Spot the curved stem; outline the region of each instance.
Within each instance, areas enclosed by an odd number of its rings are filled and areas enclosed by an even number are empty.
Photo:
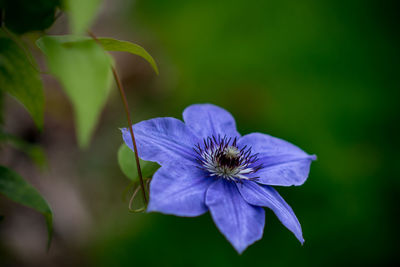
[[[142,175],[137,148],[135,137],[133,132],[131,116],[130,115],[129,108],[127,100],[126,95],[121,82],[114,66],[111,66],[112,72],[118,88],[120,93],[121,98],[123,103],[127,119],[129,129],[134,149],[135,158],[140,184],[141,189],[143,198],[145,205],[147,205],[147,200],[145,187]],[[95,35],[89,31],[88,30],[89,35],[101,46],[101,44]]]
[[[135,213],[141,212],[145,210],[145,207],[140,208],[136,209],[134,209],[132,208],[133,204],[133,201],[136,196],[138,192],[141,188],[139,185],[134,191],[129,201],[129,205],[128,207],[130,212]]]

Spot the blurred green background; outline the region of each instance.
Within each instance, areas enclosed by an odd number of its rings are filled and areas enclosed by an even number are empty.
[[[45,228],[41,216],[11,203],[2,206],[18,215],[4,218],[0,254],[5,265],[17,266],[257,266],[399,265],[399,211],[398,207],[400,158],[399,151],[399,42],[399,1],[341,1],[335,0],[275,1],[233,0],[209,1],[118,0],[105,2],[93,29],[98,36],[109,36],[136,42],[145,47],[159,63],[160,76],[155,76],[146,62],[133,56],[115,55],[136,121],[159,116],[181,117],[182,110],[190,104],[208,102],[222,106],[234,114],[240,133],[263,132],[285,139],[318,156],[318,160],[312,164],[310,177],[302,187],[276,188],[294,210],[302,225],[305,242],[304,246],[283,226],[271,211],[267,211],[264,238],[251,246],[240,257],[217,230],[209,214],[194,218],[183,218],[158,214],[130,214],[121,195],[128,181],[119,170],[116,155],[121,139],[118,128],[126,126],[123,109],[117,94],[112,94],[89,150],[81,151],[76,148],[71,110],[54,80],[45,77],[47,103],[44,133],[33,132],[34,124],[9,101],[8,111],[25,119],[26,124],[20,125],[8,118],[9,130],[31,137],[45,148],[49,158],[49,171],[32,170],[39,176],[32,181],[48,199],[55,213],[55,237],[52,249],[47,255],[44,250]],[[55,33],[65,33],[65,20],[61,18],[51,30]],[[19,171],[32,173],[28,164],[18,164]]]

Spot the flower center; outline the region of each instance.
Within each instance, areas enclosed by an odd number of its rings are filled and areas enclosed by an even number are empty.
[[[231,181],[240,182],[243,180],[255,180],[259,177],[248,177],[248,175],[253,174],[263,167],[255,163],[258,161],[257,154],[251,154],[251,148],[247,148],[247,146],[240,148],[237,145],[237,139],[227,138],[226,136],[222,138],[213,136],[203,140],[203,145],[197,144],[194,149],[197,155],[196,159],[200,166],[198,167],[208,172],[212,176],[220,177]]]

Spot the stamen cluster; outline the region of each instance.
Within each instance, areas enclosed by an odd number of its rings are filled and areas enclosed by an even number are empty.
[[[225,136],[222,138],[213,136],[203,139],[203,145],[197,144],[194,149],[197,155],[196,160],[200,164],[199,168],[209,172],[210,176],[215,176],[236,182],[242,182],[242,180],[255,180],[259,177],[248,177],[248,175],[256,172],[263,167],[255,163],[258,161],[257,154],[251,154],[251,147],[245,146],[239,149],[237,145],[237,139],[228,138]]]

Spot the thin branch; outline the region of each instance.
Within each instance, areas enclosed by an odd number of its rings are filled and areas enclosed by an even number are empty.
[[[130,132],[133,145],[138,174],[143,198],[145,204],[146,206],[148,202],[147,200],[145,187],[141,169],[139,159],[135,137],[133,132],[131,116],[130,115],[129,108],[127,100],[126,95],[121,82],[115,68],[111,65],[112,72],[118,88],[120,93],[121,98],[123,103],[127,119],[129,130]],[[100,42],[97,38],[92,32],[88,31],[89,35],[100,45],[102,44]]]
[[[117,73],[114,67],[112,67],[112,71],[118,87],[124,106],[126,114],[132,141],[133,143],[136,164],[141,188],[142,188],[142,193],[145,204],[147,205],[147,201],[146,192],[142,175],[142,173],[139,159],[137,147],[134,134],[133,132],[132,123],[131,119],[127,100],[124,89],[123,88]]]

